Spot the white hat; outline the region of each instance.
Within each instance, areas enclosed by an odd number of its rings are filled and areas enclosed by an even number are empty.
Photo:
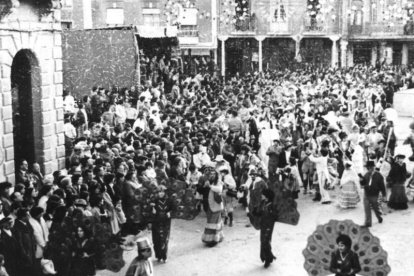
[[[214,161],[219,162],[224,161],[223,155],[217,155]]]

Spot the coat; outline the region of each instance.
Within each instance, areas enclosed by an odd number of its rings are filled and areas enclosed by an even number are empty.
[[[40,221],[40,222],[33,218],[29,218],[29,222],[33,229],[33,231],[36,243],[36,250],[35,255],[36,259],[43,258],[43,252],[46,245],[48,241],[49,231],[45,221],[41,216]]]
[[[8,234],[3,231],[1,231],[0,236],[0,254],[4,255],[5,261],[5,267],[10,276],[20,275],[19,273],[21,266],[21,256],[22,252],[20,247],[17,241],[13,236],[14,235],[10,236]]]
[[[361,186],[364,188],[366,197],[367,196],[378,196],[380,192],[381,192],[384,198],[386,197],[386,193],[384,181],[384,177],[378,172],[374,171],[375,172],[367,172],[360,181]],[[371,179],[371,175],[372,177],[372,182]]]
[[[12,232],[20,247],[22,251],[22,256],[20,260],[20,263],[25,266],[25,270],[27,271],[32,269],[35,263],[36,254],[36,242],[33,229],[29,223],[24,223],[21,221],[16,219]]]
[[[223,201],[222,203],[222,199],[220,203],[219,203],[215,200],[214,195],[215,193],[221,196],[223,190],[223,186],[220,182],[216,185],[212,185],[210,186],[210,190],[208,196],[208,202],[211,212],[218,212],[223,210],[224,208]]]

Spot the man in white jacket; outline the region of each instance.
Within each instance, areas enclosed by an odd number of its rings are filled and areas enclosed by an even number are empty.
[[[310,160],[315,163],[316,167],[317,175],[319,186],[321,197],[321,203],[324,204],[330,204],[331,202],[330,196],[328,191],[325,188],[325,183],[330,181],[328,167],[328,150],[324,149],[320,149],[320,156],[316,156],[314,152],[314,154],[309,156]]]

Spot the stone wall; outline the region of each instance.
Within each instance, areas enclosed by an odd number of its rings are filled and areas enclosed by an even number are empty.
[[[0,181],[9,181],[14,183],[15,178],[13,126],[11,83],[11,68],[14,56],[22,49],[29,50],[36,58],[40,68],[40,95],[33,95],[34,114],[39,114],[40,121],[34,121],[35,127],[41,125],[40,137],[35,137],[37,151],[36,161],[40,163],[46,175],[56,170],[64,168],[65,162],[65,155],[63,127],[62,66],[62,44],[60,18],[60,11],[53,12],[47,16],[39,17],[39,13],[31,7],[20,4],[19,8],[11,14],[2,19],[0,23],[0,103],[1,110],[0,115],[0,152],[4,158],[0,168]]]

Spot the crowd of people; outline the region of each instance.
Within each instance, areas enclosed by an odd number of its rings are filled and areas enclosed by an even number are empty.
[[[48,232],[62,222],[62,216],[71,216],[77,209],[99,221],[110,223],[112,234],[137,234],[148,226],[139,207],[143,197],[136,192],[143,187],[155,187],[158,195],[151,199],[152,235],[156,260],[166,262],[171,219],[174,205],[167,192],[170,178],[186,184],[185,189],[191,189],[197,201],[196,208],[203,209],[207,216],[207,223],[201,241],[212,247],[224,239],[223,225],[233,226],[235,218],[233,212],[237,205],[242,205],[248,215],[271,217],[274,192],[269,187],[268,179],[275,178],[283,184],[283,192],[293,199],[312,194],[314,202],[330,204],[335,193],[339,208],[353,208],[363,199],[366,215],[365,227],[372,226],[371,207],[382,223],[381,202],[388,202],[389,207],[395,209],[408,209],[405,184],[409,176],[404,162],[405,156],[395,153],[397,138],[394,130],[399,118],[393,106],[393,96],[400,88],[412,86],[412,71],[383,66],[376,67],[360,66],[345,69],[315,68],[309,65],[291,70],[247,74],[241,78],[237,76],[224,81],[209,74],[185,75],[180,74],[152,75],[140,87],[106,89],[98,86],[76,99],[67,91],[64,98],[65,122],[66,172],[57,171],[50,176],[42,175],[39,164],[28,164],[26,160],[21,160],[15,186],[7,182],[0,183],[0,252],[4,257],[4,267],[10,276],[42,274],[42,259],[53,259],[58,275],[94,275],[99,267],[99,257],[95,250],[94,239],[87,227],[78,227],[73,235],[72,257],[69,263],[61,264],[48,255]],[[139,255],[126,275],[152,275],[154,269],[148,259],[151,254],[148,240],[138,242]],[[263,219],[261,258],[267,268],[274,259],[270,245],[274,221]],[[249,194],[256,189],[263,189],[263,203],[255,209],[249,206]],[[414,148],[414,136],[405,141]]]

